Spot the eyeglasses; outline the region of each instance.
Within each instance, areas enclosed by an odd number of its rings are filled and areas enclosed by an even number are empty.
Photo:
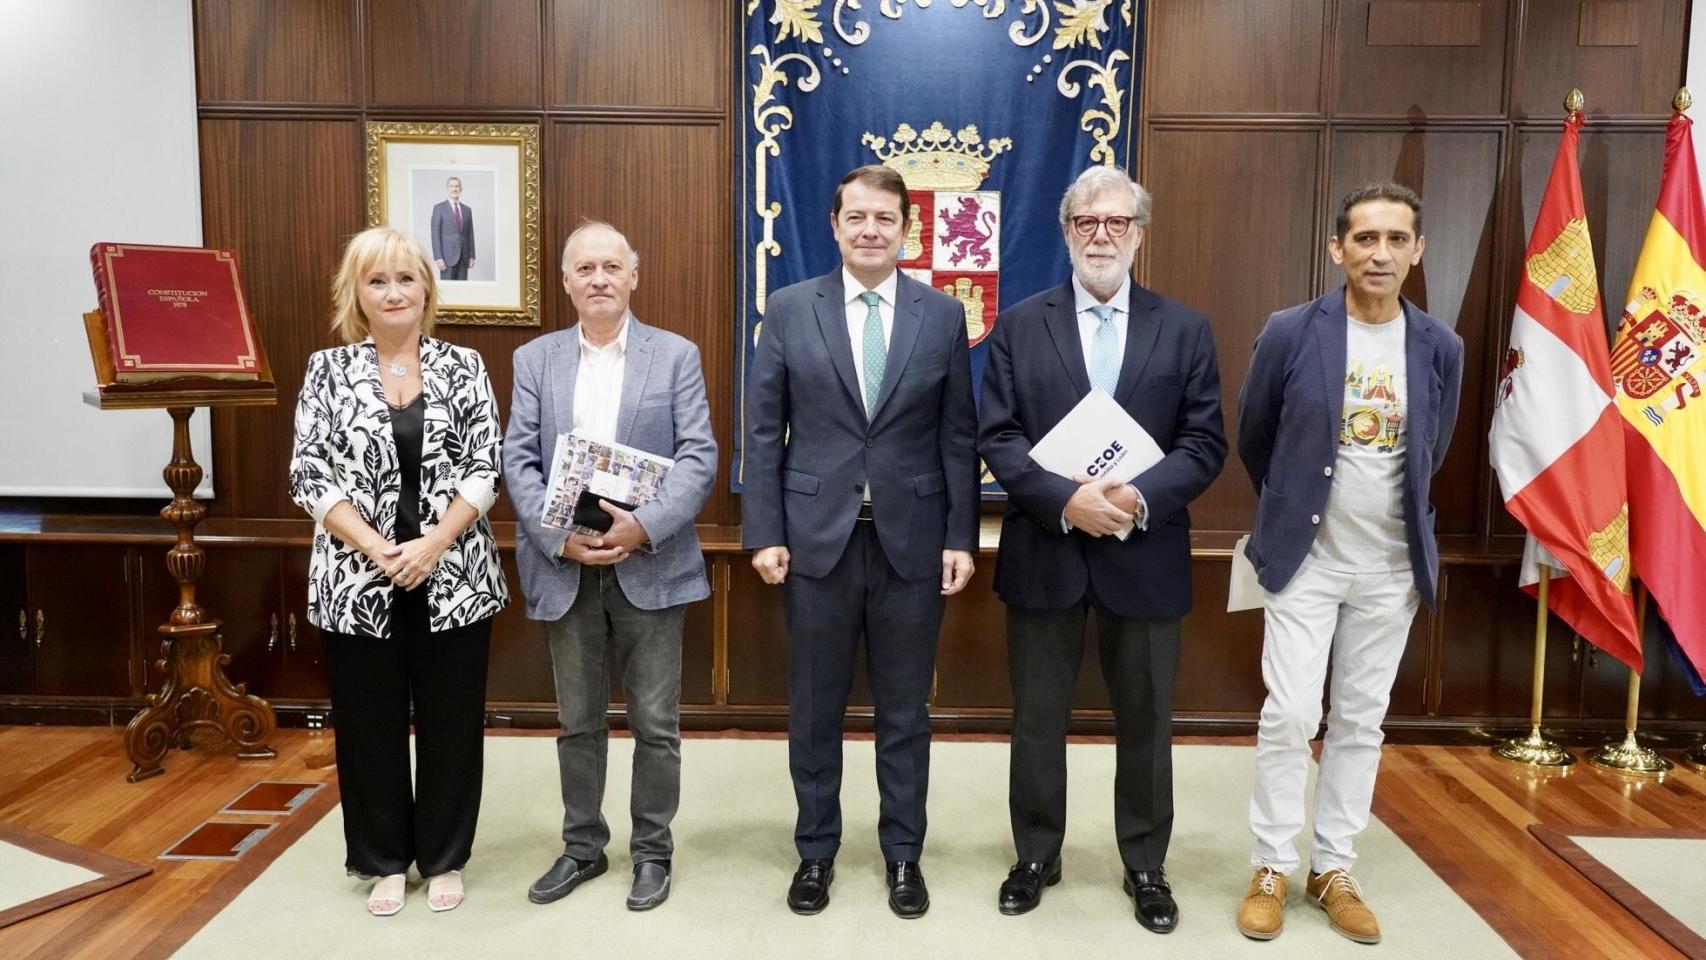
[[[1130,216],[1112,216],[1100,218],[1087,215],[1072,217],[1071,222],[1074,232],[1081,237],[1090,238],[1096,234],[1098,227],[1105,225],[1108,235],[1112,238],[1121,238],[1128,232],[1134,221]]]

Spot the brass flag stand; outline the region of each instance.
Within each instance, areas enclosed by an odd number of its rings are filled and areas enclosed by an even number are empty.
[[[1494,754],[1503,759],[1531,766],[1560,768],[1569,766],[1575,762],[1574,757],[1559,743],[1546,737],[1541,730],[1544,671],[1549,608],[1548,597],[1551,568],[1542,562],[1539,566],[1538,597],[1531,702],[1531,730],[1527,736],[1507,739],[1492,747]]]
[[[1624,740],[1607,743],[1589,752],[1587,759],[1593,765],[1631,776],[1648,777],[1661,776],[1674,765],[1649,748],[1641,746],[1636,738],[1641,673],[1632,671],[1629,679]],[[1635,617],[1638,637],[1645,638],[1644,627],[1648,595],[1645,584],[1637,582]]]

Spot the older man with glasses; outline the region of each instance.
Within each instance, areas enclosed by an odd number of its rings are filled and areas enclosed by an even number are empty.
[[[1138,922],[1156,934],[1176,930],[1179,914],[1163,869],[1172,827],[1171,699],[1179,651],[1180,619],[1191,603],[1188,503],[1201,494],[1222,468],[1226,454],[1215,349],[1203,315],[1134,283],[1129,272],[1150,220],[1150,195],[1117,168],[1097,166],[1080,175],[1061,200],[1061,223],[1072,266],[1071,278],[1004,311],[991,335],[980,410],[979,451],[1009,496],[997,560],[995,588],[1007,606],[1007,635],[1014,710],[1008,804],[1018,861],[999,890],[1001,913],[1021,914],[1038,906],[1045,886],[1059,882],[1066,809],[1066,731],[1090,613],[1096,615],[1100,661],[1117,722],[1115,832]],[[1030,449],[1095,388],[1105,391],[1155,439],[1165,457],[1129,482],[1057,476],[1030,459]]]

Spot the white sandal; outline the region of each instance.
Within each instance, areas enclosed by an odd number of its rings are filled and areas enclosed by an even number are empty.
[[[406,887],[406,876],[402,874],[394,874],[382,877],[375,881],[366,903],[367,911],[374,916],[390,916],[399,912],[404,906]]]
[[[465,893],[461,876],[458,870],[451,871],[428,878],[428,906],[434,912],[444,912],[454,909],[463,901]]]

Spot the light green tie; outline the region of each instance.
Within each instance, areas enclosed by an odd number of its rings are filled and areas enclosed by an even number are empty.
[[[859,295],[868,307],[864,325],[862,343],[864,375],[864,400],[868,417],[873,413],[885,374],[887,349],[883,333],[881,313],[879,307],[879,295],[873,291],[865,291]]]

